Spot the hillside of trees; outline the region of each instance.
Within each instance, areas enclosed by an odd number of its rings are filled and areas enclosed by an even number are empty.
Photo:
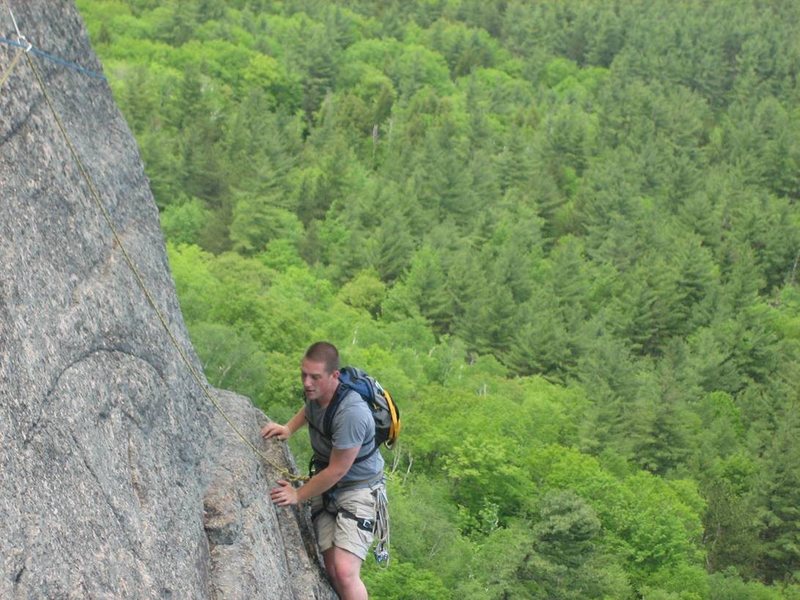
[[[282,422],[300,406],[299,359],[310,342],[323,338],[338,344],[345,360],[373,373],[397,397],[405,422],[400,446],[387,457],[392,521],[392,559],[387,569],[368,561],[364,574],[372,596],[384,600],[518,599],[800,600],[800,194],[800,3],[788,0],[610,0],[335,0],[77,0],[117,101],[137,139],[158,206],[184,316],[211,383],[246,394],[271,417]],[[291,443],[301,465],[310,453],[301,433]]]

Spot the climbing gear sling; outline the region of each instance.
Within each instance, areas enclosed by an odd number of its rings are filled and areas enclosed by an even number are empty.
[[[311,515],[312,523],[324,512],[333,515],[340,515],[345,518],[355,521],[358,528],[362,530],[373,534],[376,543],[373,551],[376,561],[380,564],[388,564],[389,558],[390,530],[389,524],[388,501],[385,488],[385,484],[382,482],[376,486],[372,486],[371,493],[375,501],[375,515],[372,519],[359,517],[348,510],[338,505],[335,496],[337,489],[342,489],[335,486],[322,494],[322,506]]]

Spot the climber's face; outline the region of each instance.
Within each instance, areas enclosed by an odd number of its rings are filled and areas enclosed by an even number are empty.
[[[305,396],[309,400],[315,401],[322,406],[326,406],[331,401],[339,383],[339,371],[336,370],[331,373],[327,373],[325,363],[304,359],[301,365],[301,377]]]

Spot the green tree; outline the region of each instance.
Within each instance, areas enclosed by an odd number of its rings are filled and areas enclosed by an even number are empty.
[[[445,272],[440,259],[432,247],[425,246],[415,252],[407,275],[404,280],[404,284],[413,300],[419,308],[420,313],[429,320],[435,331],[441,332],[446,330],[452,318],[451,300],[447,294]]]
[[[758,518],[755,509],[756,463],[743,452],[724,458],[713,462],[703,485],[708,507],[704,517],[704,544],[708,551],[708,567],[713,572],[720,572],[730,567],[738,570],[743,576],[752,577],[757,576],[756,567],[761,546],[758,540]]]
[[[341,288],[338,294],[342,301],[356,308],[362,308],[368,310],[373,316],[377,316],[382,302],[386,294],[386,286],[373,270],[365,270],[358,273],[348,282]]]
[[[558,490],[550,492],[542,498],[540,509],[540,519],[534,527],[535,540],[534,544],[535,552],[522,578],[527,581],[533,598],[560,598],[567,599],[616,597],[621,598],[632,598],[632,591],[624,576],[613,570],[613,560],[600,556],[597,542],[601,535],[601,523],[591,506],[574,492]]]
[[[265,376],[266,355],[247,331],[238,331],[232,327],[219,324],[202,322],[193,324],[190,328],[192,342],[198,349],[204,372],[212,385],[221,389],[234,390],[249,397],[256,404],[264,405],[268,398],[269,385]]]
[[[519,374],[528,375],[536,373],[544,374],[559,379],[563,377],[571,362],[568,332],[562,319],[558,300],[551,290],[543,287],[534,294],[532,298],[520,307],[514,319],[513,329],[514,333],[505,360]]]
[[[370,571],[370,585],[385,595],[485,598],[795,598],[796,557],[795,391],[800,381],[800,320],[795,286],[798,251],[798,81],[800,8],[786,1],[588,3],[584,0],[505,1],[325,2],[274,3],[263,0],[80,0],[79,5],[117,101],[135,134],[160,215],[184,317],[211,382],[246,392],[273,417],[286,418],[297,409],[296,359],[311,339],[331,339],[346,358],[375,371],[400,399],[408,434],[392,461],[397,569]]]
[[[299,246],[303,231],[302,224],[293,212],[272,205],[269,198],[240,197],[234,206],[229,235],[234,249],[244,255],[262,252],[271,241],[282,239]]]
[[[207,227],[210,214],[199,199],[192,199],[182,204],[172,204],[166,207],[161,214],[161,226],[168,240],[176,244],[198,244],[201,232]]]
[[[800,517],[798,491],[800,487],[800,469],[798,461],[800,457],[800,417],[796,400],[786,405],[778,420],[772,441],[764,457],[759,488],[759,515],[761,523],[760,537],[763,545],[759,568],[760,573],[767,582],[798,583],[797,574],[800,567]]]
[[[212,323],[216,321],[213,315],[216,306],[225,292],[223,287],[210,268],[213,256],[195,245],[177,245],[168,243],[167,250],[171,269],[180,303],[183,316],[187,323],[198,322],[205,322]]]
[[[411,563],[393,561],[390,569],[377,569],[373,571],[367,571],[364,579],[371,595],[389,600],[419,600],[423,598],[433,600],[449,600],[453,597],[452,592],[435,573],[428,569],[418,568]]]

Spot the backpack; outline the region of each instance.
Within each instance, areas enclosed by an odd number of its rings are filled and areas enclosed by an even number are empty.
[[[386,390],[372,377],[360,369],[349,366],[341,368],[339,380],[342,387],[357,392],[370,408],[375,422],[375,428],[374,447],[367,455],[357,458],[355,462],[360,462],[368,458],[377,451],[381,444],[385,444],[387,448],[392,448],[398,437],[401,427],[400,415],[399,410],[390,393]],[[337,399],[327,408],[323,424],[323,435],[330,439],[333,418],[339,405],[339,400],[344,394],[337,394]]]

